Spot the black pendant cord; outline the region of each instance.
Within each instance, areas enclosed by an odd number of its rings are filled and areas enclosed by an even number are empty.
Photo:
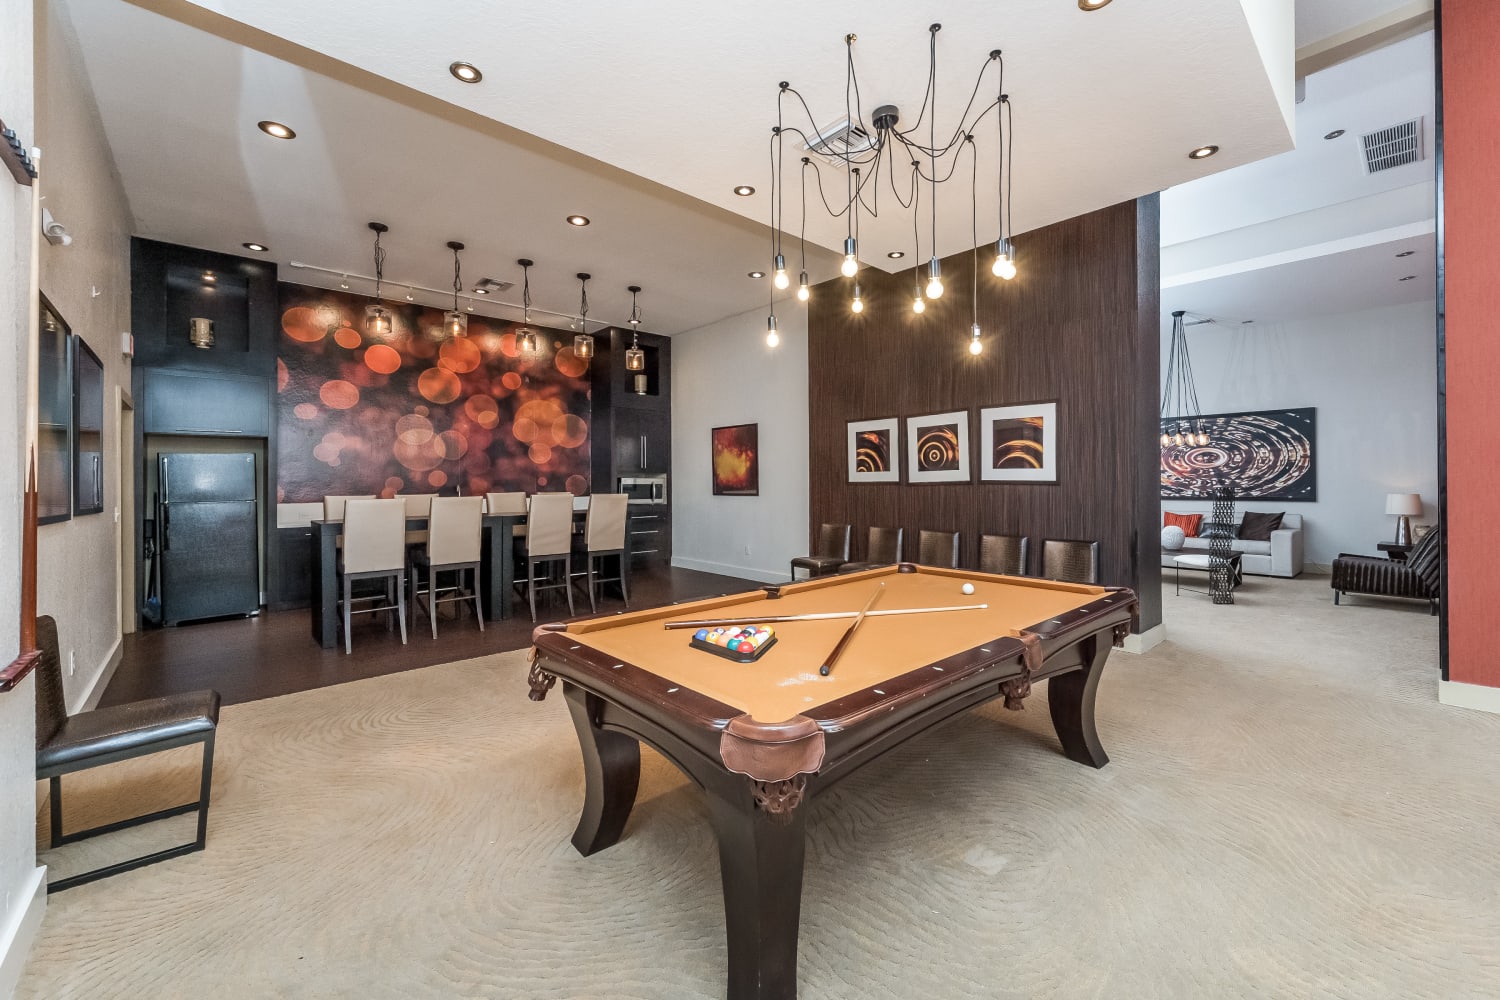
[[[587,335],[588,302],[587,293],[587,284],[588,278],[580,276],[581,289],[580,310],[580,333]]]
[[[386,257],[386,251],[381,245],[381,237],[384,229],[376,231],[374,250],[374,262],[376,283],[375,298],[378,304],[381,298],[381,290],[383,282],[383,267]]]
[[[800,266],[800,270],[806,273],[806,186],[805,179],[807,170],[810,164],[810,158],[802,157],[802,168],[800,175],[801,199]]]
[[[461,266],[458,248],[454,248],[453,252],[454,256],[454,277],[453,281],[454,301],[453,310],[456,314],[460,310],[459,296],[462,285],[461,280]]]
[[[978,241],[977,236],[977,150],[971,134],[965,138],[971,153],[971,220],[973,255],[971,302],[971,314],[973,327],[978,328],[977,312]]]
[[[914,244],[914,258],[913,271],[918,297],[921,297],[921,281],[920,276],[921,264],[919,227],[920,215],[919,199],[920,195],[920,185],[916,179],[916,169],[918,162],[914,160],[914,189],[912,209]]]
[[[529,327],[530,320],[531,298],[529,286],[529,264],[524,264],[523,269],[523,323]]]

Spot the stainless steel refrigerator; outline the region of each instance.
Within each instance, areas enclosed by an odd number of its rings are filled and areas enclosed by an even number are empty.
[[[160,549],[162,619],[166,626],[197,619],[258,613],[259,597],[257,473],[254,454],[161,453],[158,457],[158,534]]]

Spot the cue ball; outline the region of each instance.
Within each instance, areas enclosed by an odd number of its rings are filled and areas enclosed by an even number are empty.
[[[976,591],[972,583],[965,583],[962,585],[961,592],[965,595],[971,595]]]

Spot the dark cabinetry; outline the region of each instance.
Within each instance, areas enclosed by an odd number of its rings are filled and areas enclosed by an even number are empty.
[[[631,504],[626,528],[633,561],[671,563],[671,354],[669,338],[619,329],[608,329],[596,334],[596,358],[592,367],[593,435],[592,472],[593,490],[600,492],[617,491],[622,477],[667,477],[666,504]],[[644,356],[644,369],[636,372],[626,368],[626,353],[636,336]]]
[[[268,438],[271,421],[270,386],[266,379],[185,371],[149,370],[144,375],[145,432],[149,434],[170,434],[241,435],[254,438]]]
[[[279,527],[275,533],[275,562],[279,567],[279,572],[273,580],[269,603],[272,611],[306,607],[311,603],[314,538],[314,528],[305,525],[296,527]]]

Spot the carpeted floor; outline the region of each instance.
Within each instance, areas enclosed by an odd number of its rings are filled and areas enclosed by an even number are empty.
[[[803,998],[1480,998],[1500,993],[1499,718],[1436,705],[1435,620],[1414,604],[1331,605],[1326,579],[1251,581],[1232,608],[1166,589],[1169,641],[1143,656],[1113,655],[1099,692],[1099,730],[1113,762],[1097,773],[1059,755],[1040,689],[1021,714],[990,705],[906,746],[812,805],[799,971]],[[521,652],[231,706],[223,713],[208,851],[54,896],[18,997],[304,997],[709,998],[723,996],[724,936],[716,855],[701,797],[657,755],[647,752],[639,802],[621,844],[585,860],[568,843],[581,799],[581,766],[563,699],[528,702]],[[173,768],[154,763],[77,782],[78,823],[111,817],[123,808],[192,797],[191,751]]]

